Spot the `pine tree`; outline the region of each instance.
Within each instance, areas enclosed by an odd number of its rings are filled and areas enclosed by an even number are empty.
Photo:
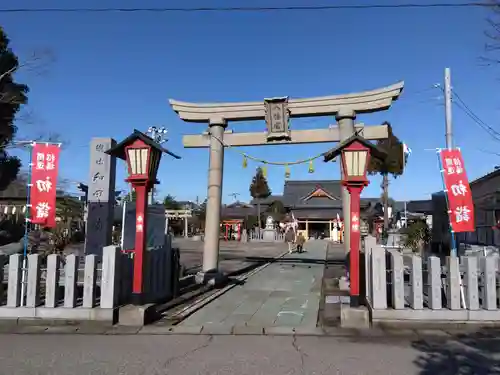
[[[368,168],[368,173],[372,175],[379,174],[383,177],[382,186],[382,200],[384,208],[384,228],[386,231],[389,227],[388,209],[389,205],[389,174],[396,178],[404,173],[404,164],[403,145],[401,141],[393,134],[391,124],[387,122],[383,123],[388,126],[389,134],[388,138],[377,141],[377,146],[388,154],[386,160],[381,160],[374,158],[370,158],[370,162]]]
[[[256,173],[252,180],[249,190],[252,197],[257,200],[258,216],[259,230],[261,227],[261,213],[260,200],[268,197],[271,195],[271,191],[268,185],[267,179],[264,175],[263,171],[260,167],[256,169]]]
[[[15,125],[15,117],[23,105],[27,103],[27,94],[29,90],[27,85],[17,83],[14,81],[13,74],[19,66],[19,61],[17,57],[9,47],[9,39],[0,25],[0,190],[4,190],[18,175],[21,163],[17,157],[11,156],[7,153],[7,148],[11,143],[16,133],[17,129]]]
[[[175,197],[169,194],[164,198],[163,203],[163,205],[168,209],[179,209],[180,207],[179,203],[176,201]]]

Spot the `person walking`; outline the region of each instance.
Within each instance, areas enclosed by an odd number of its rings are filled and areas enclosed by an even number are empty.
[[[286,229],[285,236],[285,242],[287,242],[288,246],[288,250],[290,254],[293,252],[293,244],[295,240],[295,234],[293,230],[290,227]]]
[[[305,242],[305,238],[302,233],[299,233],[296,240],[297,250],[298,253],[302,253],[303,251],[303,247]]]

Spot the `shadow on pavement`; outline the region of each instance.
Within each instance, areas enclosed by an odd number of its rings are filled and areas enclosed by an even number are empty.
[[[183,289],[176,298],[159,305],[155,308],[156,312],[154,316],[151,320],[156,321],[162,318],[164,313],[176,308],[190,304],[207,293],[215,289],[221,289],[230,285],[245,285],[245,280],[236,279],[243,274],[252,271],[261,264],[255,263],[232,272],[228,273],[226,282],[216,286],[195,284],[194,282]]]
[[[327,259],[328,260],[320,259],[297,257],[278,258],[280,259],[269,257],[254,256],[244,257],[243,259],[249,262],[264,263],[295,263],[316,264],[320,264],[324,265],[329,264],[343,264],[345,260]],[[231,257],[226,257],[225,260],[231,260]],[[241,259],[243,258],[238,257],[233,258],[236,259]]]
[[[486,329],[477,333],[473,333],[457,335],[450,339],[428,339],[417,341],[412,343],[413,348],[419,351],[420,353],[414,363],[421,369],[420,374],[425,375],[453,375],[500,374],[500,329]]]

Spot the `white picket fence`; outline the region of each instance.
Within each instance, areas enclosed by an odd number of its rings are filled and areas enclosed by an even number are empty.
[[[365,241],[366,296],[370,308],[373,323],[388,322],[420,321],[437,323],[442,322],[460,323],[465,322],[500,322],[500,310],[498,300],[500,293],[498,288],[499,268],[499,256],[481,256],[447,257],[444,266],[438,257],[430,256],[425,261],[418,255],[404,255],[396,250],[389,250],[377,245],[374,238],[368,237]]]

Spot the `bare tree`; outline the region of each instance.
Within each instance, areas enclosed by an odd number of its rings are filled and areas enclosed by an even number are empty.
[[[12,75],[13,74],[21,71],[28,72],[38,75],[42,75],[47,73],[50,65],[54,62],[55,59],[53,53],[48,49],[34,50],[30,55],[21,62],[0,73],[0,81]],[[10,91],[8,85],[0,94],[0,102],[8,104],[23,104],[23,103],[16,92]]]
[[[50,49],[36,49],[20,62],[5,70],[0,70],[0,83],[4,80],[9,78],[15,73],[20,72],[33,74],[38,76],[47,74],[51,65],[55,60],[54,55]],[[3,83],[0,92],[0,104],[15,105],[22,105],[19,110],[16,116],[16,124],[20,123],[28,125],[32,125],[36,124],[40,126],[41,121],[36,115],[34,110],[30,108],[26,100],[25,94],[8,84]],[[42,138],[47,139],[47,135],[43,135]]]
[[[8,82],[2,82],[2,80],[7,80],[14,74],[20,72],[33,74],[38,76],[47,74],[51,65],[55,60],[54,55],[50,49],[36,49],[20,62],[5,70],[0,70],[0,83],[2,83],[0,93],[0,104],[11,105],[21,105],[15,119],[17,124],[21,123],[27,125],[37,125],[38,128],[43,128],[43,121],[37,117],[33,109],[29,107],[24,93],[10,86]],[[6,148],[18,148],[20,143],[27,141],[38,141],[61,142],[61,138],[59,134],[53,133],[40,132],[28,137],[16,137],[14,142],[6,146]]]
[[[488,26],[485,34],[488,40],[485,45],[485,49],[486,55],[480,59],[487,65],[496,64],[500,63],[500,54],[499,56],[500,48],[500,0],[491,0],[491,7],[489,8],[491,12],[488,18],[486,19]]]
[[[53,61],[55,60],[52,51],[49,49],[37,49],[32,52],[21,62],[6,70],[0,74],[0,81],[6,77],[19,71],[23,70],[27,71],[32,72],[39,75],[44,74],[48,72],[48,68]]]

